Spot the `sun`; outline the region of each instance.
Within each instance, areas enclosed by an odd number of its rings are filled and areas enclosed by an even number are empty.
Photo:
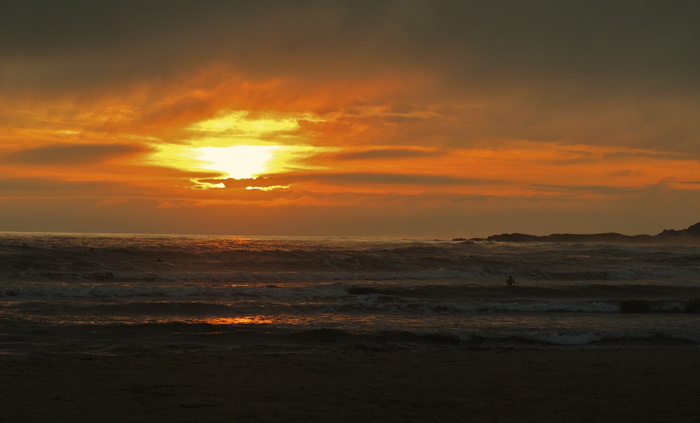
[[[268,166],[274,156],[274,153],[282,148],[281,146],[257,145],[235,145],[237,146],[219,147],[202,147],[195,149],[196,153],[196,159],[202,162],[202,168],[216,171],[224,173],[226,178],[243,179],[253,178],[268,172]]]
[[[147,163],[194,172],[208,171],[205,176],[193,177],[188,180],[196,185],[188,188],[204,189],[225,188],[224,179],[253,179],[257,177],[283,173],[293,169],[308,169],[312,168],[304,159],[329,149],[308,144],[299,121],[321,121],[320,119],[306,113],[279,115],[270,114],[266,117],[252,117],[248,111],[229,111],[220,113],[210,119],[194,123],[184,128],[183,136],[178,143],[155,145]],[[268,190],[282,188],[282,186],[268,186],[258,187],[253,184],[245,189]]]

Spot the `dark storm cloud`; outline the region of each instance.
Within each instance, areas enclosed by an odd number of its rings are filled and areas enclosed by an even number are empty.
[[[69,95],[119,89],[123,85],[168,81],[214,67],[221,70],[224,79],[229,71],[253,78],[294,77],[323,80],[362,79],[415,73],[435,80],[435,88],[410,100],[417,104],[477,104],[483,107],[455,117],[475,120],[459,128],[447,127],[438,142],[458,148],[471,145],[481,139],[503,138],[623,146],[700,154],[700,121],[694,118],[700,108],[700,24],[700,2],[693,0],[662,1],[658,0],[511,0],[489,1],[463,0],[373,0],[228,1],[142,0],[101,1],[83,0],[26,0],[0,3],[0,89],[5,97]],[[406,129],[406,121],[396,125]]]
[[[693,1],[539,1],[344,1],[156,1],[27,0],[20,2],[4,2],[0,7],[0,37],[3,41],[4,77],[28,83],[94,82],[167,75],[210,62],[224,62],[246,70],[268,74],[295,73],[322,75],[331,70],[344,74],[361,74],[401,66],[435,69],[450,76],[451,80],[465,82],[476,76],[485,79],[474,85],[482,87],[514,80],[547,83],[551,78],[595,80],[601,77],[618,79],[618,83],[676,84],[679,88],[696,77],[700,60],[700,27],[696,24],[700,3]],[[51,66],[42,70],[29,64]]]
[[[180,0],[136,1],[132,0],[108,1],[71,0],[60,2],[48,0],[29,0],[0,5],[0,37],[4,40],[2,52],[2,80],[24,86],[40,85],[46,88],[75,88],[110,83],[173,76],[215,63],[230,65],[243,72],[253,72],[261,76],[308,72],[323,63],[333,63],[337,70],[354,62],[356,53],[373,44],[364,34],[373,34],[378,24],[373,6],[363,2],[313,1],[217,1],[196,2]]]
[[[149,151],[148,148],[141,146],[118,144],[56,144],[17,151],[6,155],[0,159],[0,161],[7,163],[45,165],[70,165],[91,164],[131,154]]]
[[[698,56],[692,53],[700,44],[700,31],[694,21],[700,9],[700,3],[689,1],[682,1],[671,4],[660,1],[559,1],[461,2],[459,6],[438,3],[439,17],[436,23],[446,29],[431,32],[438,40],[452,46],[471,47],[479,60],[469,61],[476,68],[511,75],[523,74],[544,79],[553,74],[562,73],[584,78],[603,76],[619,76],[625,78],[640,76],[653,77],[662,73],[689,76],[699,63]],[[467,60],[470,55],[456,53]]]

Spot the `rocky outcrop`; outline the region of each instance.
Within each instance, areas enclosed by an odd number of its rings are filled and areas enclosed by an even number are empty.
[[[613,232],[608,233],[586,234],[552,234],[543,236],[539,236],[520,233],[506,233],[497,235],[493,235],[486,238],[473,238],[469,241],[523,242],[549,242],[572,243],[694,243],[700,243],[700,223],[696,223],[688,228],[680,230],[675,230],[667,229],[656,235],[625,235]]]

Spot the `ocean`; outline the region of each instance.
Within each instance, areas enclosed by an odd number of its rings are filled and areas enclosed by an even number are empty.
[[[160,354],[193,354],[385,351],[426,351],[484,349],[546,349],[700,347],[700,246],[688,246],[487,242],[464,242],[445,240],[150,235],[0,233],[0,356],[10,357]],[[517,283],[511,287],[504,282],[510,275]]]

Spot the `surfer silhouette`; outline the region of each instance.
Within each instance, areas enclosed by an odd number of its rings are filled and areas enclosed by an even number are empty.
[[[508,278],[505,282],[508,286],[511,286],[515,284],[516,283],[514,279],[510,274]]]

